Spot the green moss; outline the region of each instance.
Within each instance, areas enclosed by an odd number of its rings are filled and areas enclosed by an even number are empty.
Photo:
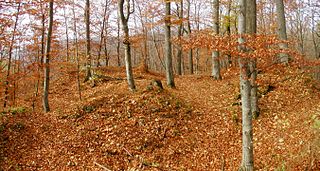
[[[27,112],[27,109],[24,107],[13,107],[15,108],[10,108],[8,111],[8,112],[14,114],[12,115],[25,113]]]

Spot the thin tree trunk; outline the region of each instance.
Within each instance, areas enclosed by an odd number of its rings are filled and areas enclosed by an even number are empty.
[[[227,17],[226,31],[229,38],[231,34],[231,12],[232,0],[229,0],[228,3],[228,9],[227,16],[228,18]],[[230,67],[232,65],[231,52],[228,52],[227,55],[227,65],[228,63],[227,67]],[[230,41],[230,38],[229,39]]]
[[[104,40],[104,46],[105,60],[105,66],[109,66],[109,58],[110,60],[109,53],[111,52],[108,51],[107,44],[107,39],[105,35]]]
[[[276,3],[277,19],[278,35],[280,40],[287,41],[286,24],[285,18],[284,5],[283,0],[275,0]],[[289,60],[289,58],[288,54],[284,53],[280,53],[279,55],[281,63],[288,64]],[[280,49],[284,50],[288,48],[288,47],[287,43],[280,43],[279,45]]]
[[[119,68],[121,66],[120,55],[120,18],[118,15],[117,22],[117,49],[116,47],[117,51],[117,64]]]
[[[122,29],[124,34],[124,38],[123,42],[125,50],[125,60],[126,70],[127,80],[129,87],[129,88],[131,91],[135,91],[136,89],[134,80],[133,76],[131,60],[131,44],[129,38],[129,31],[128,22],[130,14],[134,13],[132,12],[130,8],[131,7],[130,2],[130,0],[126,0],[126,14],[124,14],[124,0],[119,0],[118,5],[119,13],[122,26]]]
[[[166,1],[165,4],[165,47],[166,65],[166,73],[167,85],[172,88],[176,87],[175,86],[173,73],[172,58],[172,52],[171,33],[171,3],[170,1]]]
[[[200,2],[196,5],[195,6],[195,13],[196,19],[195,23],[196,25],[197,31],[200,31],[200,11],[201,1],[198,1]],[[195,51],[195,71],[198,75],[199,74],[200,68],[200,63],[199,48],[196,48]]]
[[[36,81],[34,86],[35,86],[34,96],[33,97],[32,104],[32,108],[33,112],[35,109],[35,105],[38,95],[39,92],[40,78],[41,80],[40,76],[41,78],[40,74],[42,70],[41,69],[42,66],[40,62],[42,54],[40,54],[40,51],[38,47],[38,49],[36,62],[37,64],[37,81]],[[36,44],[38,44],[38,41],[33,42]]]
[[[218,52],[217,50],[212,52],[212,77],[216,80],[221,80],[222,78],[220,72],[220,65],[219,54],[219,50]],[[212,1],[213,19],[213,30],[216,36],[220,35],[219,34],[219,0],[214,0]]]
[[[158,58],[163,69],[164,67],[165,69],[165,66],[162,60],[161,61],[160,51],[157,45],[156,40],[156,36],[153,29],[152,30],[152,37],[154,46],[156,51],[156,55]]]
[[[251,85],[249,80],[250,76],[249,60],[240,58],[239,60],[240,72],[240,90],[241,94],[242,112],[242,162],[240,168],[246,171],[251,171],[254,169],[253,154],[253,138],[252,125],[251,102]],[[239,49],[244,53],[246,49],[243,44],[245,41],[244,37],[243,37],[246,32],[246,0],[239,0],[239,6],[240,10],[238,16],[238,32],[240,36],[239,41],[240,45]]]
[[[7,67],[8,65],[6,76],[5,84],[5,88],[4,97],[5,95],[4,102],[4,108],[6,108],[9,98],[9,79],[11,67],[12,55],[13,47],[15,39],[15,36],[17,28],[18,21],[20,13],[21,2],[18,3],[18,4],[16,17],[11,40],[8,54],[9,56],[8,63]]]
[[[70,57],[69,52],[69,35],[68,31],[69,33],[68,27],[68,23],[66,13],[66,11],[64,7],[64,12],[65,24],[66,38],[66,49],[67,47],[66,56],[67,54],[66,58],[66,62],[68,62]]]
[[[188,4],[187,9],[187,32],[190,37],[191,35],[191,29],[190,16],[190,12],[191,4],[190,0],[187,0],[187,6]],[[193,74],[194,73],[193,64],[193,49],[190,49],[188,53],[188,57],[189,65],[190,74]]]
[[[88,0],[86,0],[85,13],[85,17],[86,35],[86,61],[86,71],[85,82],[89,80],[90,79],[92,75],[91,70],[91,61],[92,63],[91,54],[91,48],[90,31],[90,1]]]
[[[44,81],[42,75],[39,73],[41,73],[45,70],[43,70],[44,65],[45,51],[45,32],[46,28],[45,27],[46,17],[45,13],[46,14],[45,10],[43,8],[42,3],[41,5],[42,19],[41,23],[42,22],[41,39],[41,52],[40,56],[38,60],[38,78],[37,82],[35,86],[35,92],[32,107],[33,110],[35,110],[35,103],[39,94],[39,88],[41,84],[44,85]]]
[[[50,110],[48,97],[49,91],[49,83],[50,77],[49,79],[50,69],[50,65],[49,67],[50,62],[50,58],[51,42],[52,35],[53,19],[53,1],[55,0],[51,0],[49,3],[49,24],[47,37],[46,48],[46,55],[44,61],[45,66],[44,73],[45,77],[44,82],[43,102],[44,112],[49,112]]]
[[[81,102],[82,98],[81,89],[80,72],[80,64],[79,53],[78,40],[77,25],[76,21],[75,8],[74,4],[75,4],[74,0],[73,1],[73,17],[74,21],[73,25],[74,29],[75,47],[75,53],[74,51],[75,55],[77,64],[77,84],[79,99]]]
[[[316,29],[315,18],[314,13],[312,13],[312,18],[311,16],[312,22],[312,30],[311,35],[312,33],[312,39],[314,50],[314,57],[316,60],[319,54],[318,49],[318,43],[317,45],[315,34],[316,34],[315,27]]]
[[[182,75],[182,55],[183,57],[182,44],[183,28],[183,0],[180,1],[180,6],[177,5],[178,15],[180,21],[181,19],[178,29],[178,37],[179,41],[177,51],[177,73],[178,75]]]
[[[100,61],[101,56],[101,52],[102,46],[105,41],[104,31],[105,29],[106,20],[108,5],[108,0],[106,0],[106,1],[103,17],[102,26],[101,28],[100,39],[98,51],[97,63],[97,67],[101,66]]]

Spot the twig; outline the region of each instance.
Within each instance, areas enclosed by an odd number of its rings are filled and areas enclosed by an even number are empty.
[[[98,166],[104,170],[107,171],[113,171],[104,166],[96,162],[93,163]]]
[[[132,158],[133,156],[127,149],[123,147],[124,151],[125,150]]]

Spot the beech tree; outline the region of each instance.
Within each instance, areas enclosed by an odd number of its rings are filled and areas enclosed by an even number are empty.
[[[181,41],[183,34],[183,11],[184,13],[183,4],[183,0],[181,0],[180,3],[181,4],[176,3],[178,16],[180,21],[180,23],[178,27],[178,40],[177,55],[177,73],[178,75],[182,75],[182,59],[183,55],[182,44],[182,39]]]
[[[172,58],[172,52],[171,33],[171,3],[170,1],[166,1],[165,4],[165,50],[166,68],[166,73],[167,85],[172,88],[176,87],[175,86],[173,73]]]
[[[216,50],[212,52],[212,77],[216,80],[221,80],[220,67],[219,56],[219,52],[220,51]],[[213,0],[212,2],[213,20],[213,32],[214,30],[215,35],[219,35],[219,0]]]
[[[250,59],[250,73],[251,93],[251,108],[253,117],[258,117],[260,111],[258,105],[258,91],[257,87],[258,87],[256,82],[257,76],[257,60],[255,57],[254,59]],[[246,29],[247,34],[251,35],[253,38],[256,37],[257,30],[256,9],[256,0],[247,0],[246,7],[247,5],[246,16],[246,22],[247,22],[246,27],[247,31]],[[250,53],[254,51],[254,49],[248,49]]]
[[[47,37],[45,54],[44,63],[45,66],[44,71],[44,83],[43,100],[43,104],[44,112],[48,112],[50,111],[48,95],[49,93],[49,85],[50,77],[49,79],[50,71],[50,65],[49,67],[50,62],[50,58],[51,42],[52,36],[53,18],[53,8],[54,0],[50,0],[49,5],[49,23]]]
[[[85,11],[85,19],[86,37],[86,67],[86,71],[85,82],[89,80],[91,76],[91,61],[92,63],[91,54],[91,48],[90,29],[90,1],[88,0],[86,0]]]
[[[186,0],[187,2],[187,12],[186,16],[187,14],[186,18],[187,20],[186,31],[189,36],[191,35],[191,25],[190,16],[191,4],[190,0]],[[193,64],[193,52],[192,47],[190,50],[189,48],[188,54],[188,58],[189,66],[190,74],[193,74],[194,73]]]
[[[242,108],[242,160],[240,168],[246,171],[251,171],[254,169],[253,154],[253,139],[252,124],[251,101],[251,86],[249,78],[250,78],[250,71],[249,64],[250,60],[246,58],[241,57],[239,58],[240,74],[240,88]],[[246,32],[246,6],[247,0],[239,0],[238,26],[239,42],[239,48],[242,53],[246,53],[246,48],[244,44],[246,40],[245,40],[244,36]]]
[[[129,37],[129,30],[128,23],[130,15],[133,14],[134,10],[134,1],[126,0],[119,0],[118,3],[118,11],[120,18],[121,23],[124,36],[123,44],[125,49],[125,60],[126,70],[127,80],[129,87],[130,90],[133,91],[136,89],[134,80],[133,76],[131,58],[131,45]]]
[[[277,18],[277,26],[278,28],[277,33],[280,40],[287,41],[286,24],[285,18],[284,5],[283,0],[275,0],[276,4]],[[280,62],[283,63],[287,64],[289,62],[289,58],[288,54],[284,53],[280,53],[279,55],[280,59]],[[284,50],[288,48],[288,47],[287,43],[280,43],[279,45],[280,49],[284,49]]]

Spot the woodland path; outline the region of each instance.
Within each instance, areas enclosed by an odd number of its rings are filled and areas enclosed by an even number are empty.
[[[194,150],[200,154],[195,154],[195,158],[192,160],[205,161],[203,164],[209,164],[205,167],[212,168],[227,168],[235,171],[240,162],[240,156],[241,146],[239,139],[241,134],[239,125],[232,120],[232,116],[231,103],[237,93],[236,85],[233,85],[233,80],[231,78],[227,78],[223,81],[217,81],[208,76],[184,76],[176,78],[177,89],[172,91],[180,98],[185,99],[186,103],[191,104],[196,112],[200,113],[199,117],[194,121],[198,122],[194,137],[197,137],[198,146],[199,150]],[[197,157],[201,156],[200,159]]]

